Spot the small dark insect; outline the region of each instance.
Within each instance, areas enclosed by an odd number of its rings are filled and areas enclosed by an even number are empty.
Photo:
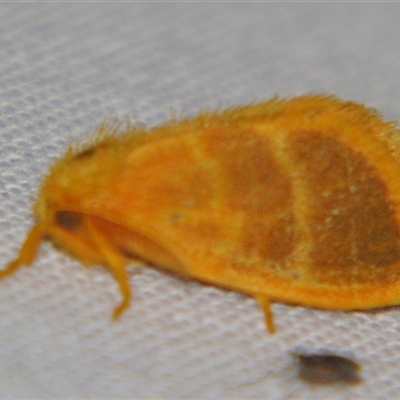
[[[361,382],[361,379],[358,374],[361,369],[360,365],[348,358],[331,354],[316,354],[310,355],[296,354],[299,361],[299,378],[311,383],[326,384],[341,382],[349,384],[356,384]]]

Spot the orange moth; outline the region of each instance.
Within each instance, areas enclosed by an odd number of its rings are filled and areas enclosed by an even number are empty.
[[[283,99],[274,98],[265,102],[210,112],[202,112],[194,118],[170,121],[151,129],[127,126],[123,133],[115,123],[105,122],[99,126],[90,144],[70,146],[64,156],[52,166],[40,189],[34,208],[36,223],[28,234],[16,260],[9,263],[0,275],[3,279],[22,266],[31,264],[43,239],[48,239],[87,265],[102,264],[111,270],[120,287],[123,300],[114,311],[115,318],[129,305],[131,297],[127,268],[139,259],[184,276],[248,294],[258,301],[264,311],[269,331],[275,331],[269,302],[279,301],[326,309],[347,310],[381,307],[400,303],[400,155],[399,132],[394,122],[383,122],[378,112],[352,102],[344,102],[332,96],[308,95],[302,97]]]

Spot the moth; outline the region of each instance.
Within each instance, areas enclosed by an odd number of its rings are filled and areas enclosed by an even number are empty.
[[[122,300],[113,313],[116,319],[131,302],[131,290],[128,280],[128,267],[141,260],[185,277],[248,294],[262,306],[269,331],[275,330],[269,303],[277,301],[324,309],[345,310],[376,308],[400,303],[400,156],[399,131],[395,122],[384,122],[377,111],[350,101],[343,101],[333,96],[312,94],[293,98],[273,98],[264,102],[200,113],[194,118],[172,119],[154,128],[127,126],[122,129],[115,123],[105,121],[97,128],[89,144],[70,145],[65,154],[51,167],[40,188],[33,208],[36,221],[26,238],[17,257],[0,272],[1,280],[23,266],[32,264],[42,240],[48,239],[87,266],[102,264],[111,271],[119,285]]]

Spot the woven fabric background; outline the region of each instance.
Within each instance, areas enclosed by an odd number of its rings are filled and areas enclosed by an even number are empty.
[[[200,109],[265,99],[277,94],[284,96],[316,92],[332,93],[380,109],[387,119],[400,119],[400,3],[200,3],[196,2],[154,3],[66,3],[0,3],[0,258],[2,266],[14,256],[33,221],[30,208],[38,186],[49,165],[62,154],[69,141],[86,136],[106,115],[131,116],[150,126],[161,122],[174,111],[192,116]],[[118,323],[111,322],[111,312],[119,300],[117,284],[103,267],[88,269],[45,243],[34,265],[0,282],[0,398],[58,399],[165,398],[228,399],[232,398],[297,399],[391,399],[400,397],[400,308],[393,308],[370,312],[329,312],[279,304],[273,306],[278,332],[274,336],[266,333],[262,312],[253,300],[240,294],[185,281],[145,267],[131,273],[134,301]],[[292,352],[328,351],[355,358],[362,366],[362,385],[317,387],[298,380]]]

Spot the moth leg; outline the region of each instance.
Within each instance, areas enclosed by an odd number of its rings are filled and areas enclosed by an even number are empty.
[[[269,297],[262,294],[254,294],[253,296],[254,298],[259,304],[264,312],[266,325],[268,330],[271,334],[275,333],[276,329],[275,327],[273,314],[270,305],[270,301]]]
[[[41,224],[35,224],[26,237],[24,242],[21,247],[17,258],[14,260],[8,263],[5,269],[0,271],[0,279],[2,279],[13,274],[18,269],[21,267],[30,265],[33,261],[36,255],[40,245],[43,239],[43,230]]]
[[[122,296],[122,300],[118,306],[114,310],[113,315],[113,319],[118,319],[124,310],[130,305],[131,295],[131,289],[129,284],[128,275],[126,271],[126,260],[106,239],[98,230],[88,216],[85,222],[90,236],[104,260],[106,265],[105,266],[111,270],[119,286]]]

